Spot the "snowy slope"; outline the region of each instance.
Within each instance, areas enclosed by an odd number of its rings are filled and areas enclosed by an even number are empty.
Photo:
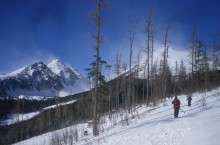
[[[69,69],[70,72],[70,70],[74,72],[74,74],[79,78],[83,76],[72,66],[68,66],[64,64],[61,60],[57,59],[56,59],[54,60],[47,65],[50,69],[51,71],[58,75],[61,75],[63,73],[67,73]]]
[[[204,94],[196,93],[198,94],[193,94],[192,106],[190,107],[187,106],[186,97],[185,95],[178,96],[181,102],[181,108],[186,113],[180,112],[179,117],[180,118],[174,119],[173,114],[173,109],[171,103],[173,99],[167,99],[166,102],[159,104],[156,108],[151,107],[141,106],[134,112],[129,116],[134,116],[129,121],[129,125],[125,125],[122,120],[125,116],[121,114],[114,114],[111,121],[109,121],[108,116],[102,119],[100,127],[102,133],[97,137],[93,137],[91,132],[92,130],[88,123],[80,124],[66,128],[53,132],[44,134],[21,142],[16,144],[22,145],[45,144],[51,144],[52,141],[60,135],[60,139],[64,139],[63,135],[66,131],[70,135],[71,130],[78,128],[79,141],[74,144],[81,145],[94,145],[98,144],[105,145],[218,145],[220,142],[219,135],[220,137],[220,90],[218,89],[210,92],[206,93],[205,97],[206,105],[206,110],[201,104]],[[85,131],[87,131],[89,135],[85,135]],[[70,142],[66,141],[70,144]]]
[[[81,92],[86,91],[90,89],[90,85],[88,80],[84,77],[72,66],[65,65],[61,60],[57,59],[47,65],[50,70],[56,74],[57,75],[58,75],[64,88],[59,92],[59,96],[66,96],[71,94],[75,94]]]

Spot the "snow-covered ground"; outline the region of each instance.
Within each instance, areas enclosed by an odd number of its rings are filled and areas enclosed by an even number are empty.
[[[92,137],[92,129],[89,123],[80,124],[59,130],[54,132],[48,133],[17,143],[19,145],[38,145],[45,144],[43,145],[51,144],[55,141],[68,141],[62,144],[70,144],[71,139],[68,137],[73,137],[73,130],[78,129],[78,141],[73,143],[80,145],[219,145],[220,143],[220,90],[217,89],[212,91],[205,94],[203,93],[199,93],[193,94],[192,106],[190,107],[187,106],[186,95],[177,96],[181,102],[181,109],[184,111],[180,111],[178,119],[174,119],[173,114],[173,109],[171,103],[173,99],[168,99],[163,103],[159,104],[157,107],[153,107],[139,106],[136,111],[129,115],[133,118],[129,120],[129,124],[125,125],[125,121],[120,121],[126,118],[126,115],[118,114],[114,114],[110,123],[108,117],[102,118],[102,123],[100,127],[101,132],[98,137]]]
[[[8,125],[13,124],[19,121],[22,121],[27,120],[35,116],[41,112],[37,111],[35,112],[34,112],[23,114],[11,114],[6,117],[8,118],[4,120],[0,120],[0,126],[3,125]]]

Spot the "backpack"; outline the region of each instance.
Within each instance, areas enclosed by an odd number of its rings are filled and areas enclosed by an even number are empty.
[[[175,109],[179,107],[180,105],[180,103],[178,99],[175,99],[173,103],[174,107],[173,105],[174,109]]]

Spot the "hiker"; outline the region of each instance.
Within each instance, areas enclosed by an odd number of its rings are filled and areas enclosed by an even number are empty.
[[[178,99],[176,95],[175,98],[172,102],[174,110],[174,118],[178,118],[179,108],[180,110],[180,104],[181,104],[179,99]]]
[[[187,99],[188,101],[188,106],[190,107],[191,106],[191,102],[192,98],[191,95],[188,95]]]

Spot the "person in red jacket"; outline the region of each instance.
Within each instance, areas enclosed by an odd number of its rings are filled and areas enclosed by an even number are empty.
[[[180,103],[181,104],[179,99],[178,99],[176,95],[175,98],[172,102],[174,110],[174,118],[178,118],[179,111],[180,107]]]

